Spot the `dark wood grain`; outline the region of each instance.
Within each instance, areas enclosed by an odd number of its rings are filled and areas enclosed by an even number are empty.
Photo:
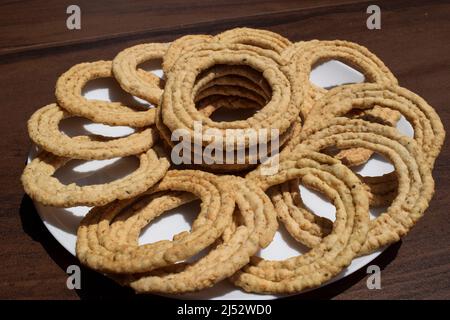
[[[143,34],[154,31],[170,32],[170,30],[184,28],[219,20],[238,20],[242,22],[244,18],[261,16],[278,12],[326,7],[331,5],[361,2],[357,0],[322,0],[302,1],[290,0],[286,1],[256,0],[245,1],[235,0],[228,0],[186,1],[182,0],[150,1],[141,0],[127,1],[116,0],[110,1],[97,1],[81,0],[76,2],[82,13],[82,26],[80,30],[68,32],[65,22],[67,18],[66,8],[75,2],[67,0],[52,0],[48,1],[5,1],[0,4],[0,10],[2,17],[0,24],[0,54],[18,52],[41,48],[56,47],[78,43],[121,38]]]
[[[355,1],[253,1],[249,4],[243,1],[200,2],[185,0],[143,2],[114,1],[107,5],[105,1],[78,1],[83,11],[83,32],[65,30],[65,1],[3,1],[0,5],[0,95],[1,99],[0,146],[2,157],[0,164],[0,298],[15,299],[61,299],[134,297],[129,290],[121,288],[94,272],[83,269],[82,290],[72,291],[66,288],[66,267],[78,262],[59,245],[45,229],[28,197],[24,195],[19,179],[30,144],[26,131],[26,120],[37,108],[54,101],[54,85],[58,76],[72,65],[79,62],[113,58],[121,49],[142,42],[167,41],[188,33],[214,33],[237,26],[247,26],[264,28],[278,32],[294,41],[313,39],[345,39],[361,43],[377,54],[396,75],[401,85],[418,93],[436,108],[446,127],[450,121],[449,97],[450,89],[450,3],[446,1],[376,1],[382,7],[382,30],[369,31],[365,25],[367,2]],[[368,290],[366,286],[367,277],[364,268],[347,278],[313,292],[290,298],[383,299],[450,299],[450,231],[448,184],[450,177],[450,153],[448,138],[434,169],[436,193],[426,214],[407,237],[384,252],[376,261],[382,268],[382,290]]]

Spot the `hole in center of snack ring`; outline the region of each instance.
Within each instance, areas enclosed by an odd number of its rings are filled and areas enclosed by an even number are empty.
[[[362,176],[369,177],[382,176],[389,173],[393,172],[395,169],[389,160],[382,155],[378,153],[373,153],[370,158],[367,162],[361,165],[353,167],[352,170]]]
[[[251,117],[256,113],[258,109],[232,109],[222,108],[218,107],[210,116],[210,117],[213,121],[220,122],[228,122],[241,120],[245,120]],[[242,103],[246,103],[245,99]],[[251,100],[246,102],[251,103]],[[213,106],[216,107],[219,105]]]
[[[111,78],[100,78],[89,81],[83,88],[82,94],[86,99],[91,100],[97,100],[111,102],[119,102],[123,105],[139,111],[144,111],[154,107],[151,103],[141,99],[133,96],[123,90],[115,79]]]
[[[389,160],[379,153],[375,153],[370,150],[358,147],[346,149],[342,149],[331,146],[322,150],[323,153],[334,157],[350,168],[355,172],[362,176],[381,176],[393,172],[395,169]]]
[[[411,138],[414,138],[414,131],[413,127],[409,121],[402,115],[401,115],[396,125],[397,130],[404,135],[405,135]]]
[[[111,126],[93,122],[87,119],[79,117],[69,117],[61,121],[59,125],[60,130],[70,137],[85,135],[94,135],[98,136],[115,138],[124,137],[130,135],[135,132],[135,129],[125,126]]]
[[[141,230],[139,238],[139,245],[142,245],[163,240],[172,240],[173,236],[184,231],[190,231],[193,222],[200,211],[201,200],[197,199],[165,212],[150,222],[146,227]]]
[[[312,213],[318,216],[326,218],[332,221],[335,221],[335,217],[336,209],[334,205],[329,201],[329,199],[319,192],[305,186],[299,184],[299,188],[301,199],[306,209]]]
[[[62,167],[57,170],[54,175],[60,182],[67,185],[73,183],[79,186],[84,186],[109,183],[125,177],[135,171],[139,166],[139,161],[135,156],[129,156],[131,157],[116,158],[104,160],[93,160],[89,161],[77,160],[72,160]]]
[[[301,255],[307,253],[310,249],[304,245],[296,241],[289,233],[286,229],[285,226],[280,223],[277,232],[276,232],[272,241],[267,247],[260,250],[256,255],[264,259],[276,261],[283,260],[293,257]]]
[[[313,84],[317,86],[328,90],[333,88],[337,86],[354,83],[361,83],[365,81],[365,77],[361,72],[350,66],[340,61],[336,60],[330,60],[326,61],[321,61],[313,65],[310,75],[310,80]]]
[[[206,116],[217,122],[230,122],[234,121],[245,120],[253,116],[269,102],[272,94],[272,90],[267,80],[263,77],[262,73],[250,67],[243,65],[216,65],[202,72],[197,76],[194,87],[194,99],[197,108]]]
[[[165,76],[163,71],[161,68],[162,63],[162,59],[152,59],[141,63],[136,67],[150,73],[151,73],[161,79],[165,79]]]
[[[312,213],[318,216],[324,217],[334,222],[335,218],[336,209],[330,201],[320,193],[301,185],[299,187],[301,195],[302,200],[306,208]],[[376,218],[387,210],[388,206],[392,201],[387,201],[384,205],[369,206],[369,216],[371,220]],[[396,190],[398,187],[391,187],[389,182],[386,182],[384,190]],[[380,160],[384,163],[390,164],[384,157],[380,156]],[[374,191],[378,192],[379,190],[377,186],[375,186]],[[375,153],[373,156],[377,157],[379,155]],[[376,164],[373,165],[378,168]],[[382,176],[383,174],[378,175]],[[363,171],[364,169],[360,170]]]
[[[290,201],[285,204],[289,207],[292,205],[302,210],[295,212],[289,210],[283,213],[291,217],[288,219],[292,222],[295,220],[294,232],[299,236],[300,226],[302,226],[303,234],[309,233],[317,235],[322,231],[324,236],[331,230],[331,225],[335,219],[336,209],[334,205],[330,202],[328,198],[321,193],[303,185],[299,185],[297,190],[292,189],[290,193]],[[302,238],[296,240],[295,236],[284,223],[280,220],[279,228],[271,244],[266,248],[260,251],[259,256],[265,259],[274,260],[282,260],[307,253],[310,249],[302,242]],[[328,225],[330,228],[328,231],[322,230],[318,222],[313,222],[316,217],[322,217],[328,219]],[[282,201],[286,201],[285,197]]]

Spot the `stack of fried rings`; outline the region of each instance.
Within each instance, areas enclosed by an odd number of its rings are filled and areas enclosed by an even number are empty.
[[[379,58],[362,46],[346,41],[309,41],[294,43],[276,33],[248,28],[238,28],[215,35],[188,35],[169,43],[147,43],[125,49],[112,60],[77,64],[58,79],[55,92],[56,102],[37,110],[28,123],[29,136],[43,151],[25,167],[22,179],[25,190],[33,199],[46,205],[64,207],[80,205],[94,206],[82,221],[78,229],[76,253],[82,263],[139,292],[180,293],[201,290],[227,278],[246,291],[258,293],[293,293],[318,286],[336,276],[358,256],[366,254],[397,241],[409,231],[423,214],[434,192],[432,170],[446,135],[443,126],[433,108],[417,95],[399,86],[395,77]],[[141,166],[131,174],[110,183],[89,186],[65,185],[52,175],[71,159],[100,160],[127,156],[138,156]],[[201,209],[189,232],[182,232],[169,239],[139,246],[139,237],[142,229],[163,213],[195,199],[201,200]],[[204,155],[211,140],[220,141],[223,153],[236,142],[227,139],[227,135],[243,138],[234,153],[237,162],[232,164],[216,163],[207,159],[187,167],[168,168],[177,164],[168,154],[176,149],[178,141],[172,139],[180,129],[190,137],[196,136],[196,123],[201,123],[200,139],[184,141],[192,151],[191,157]],[[317,87],[309,81],[310,70],[317,64],[328,59],[337,59],[362,71],[367,83],[338,86],[329,90]],[[122,103],[87,99],[82,94],[86,83],[97,78],[114,78],[124,91],[151,104],[153,108],[129,106]],[[278,227],[279,220],[295,240],[312,249],[307,254],[280,261],[268,261],[256,256],[258,250],[269,245]],[[61,122],[68,117],[81,117],[110,126],[131,126],[134,132],[126,137],[107,137],[89,134],[72,137],[60,131]],[[320,192],[332,202],[336,209],[335,222],[314,214],[303,203],[298,187],[300,183]],[[396,171],[379,177],[362,177],[348,168],[365,163],[375,151],[392,162]],[[243,132],[262,129],[276,130],[276,137],[265,133],[272,161],[268,164],[248,151],[255,145]],[[227,122],[215,120],[213,115],[220,109],[239,109],[254,112],[248,119]],[[161,60],[165,79],[161,79],[138,66],[149,60]],[[394,127],[402,114],[414,129],[414,138],[401,135]],[[377,218],[369,220],[369,207],[388,207]],[[193,263],[186,261],[206,250],[207,254]],[[276,171],[263,169],[277,162]],[[338,150],[333,157],[329,151],[331,147]]]
[[[307,145],[318,151],[330,146],[339,146],[343,148],[342,142],[337,140],[339,136],[333,136],[335,140],[327,137],[329,142],[324,144],[315,143],[338,128],[328,128],[333,123],[341,125],[339,130],[351,132],[355,130],[375,130],[379,132],[388,130],[385,126],[370,126],[364,121],[349,120],[338,116],[346,114],[351,108],[367,109],[377,105],[399,111],[412,124],[414,131],[414,140],[426,165],[429,169],[426,173],[431,179],[431,171],[445,137],[442,123],[433,108],[417,95],[403,88],[397,87],[389,87],[371,84],[359,84],[331,90],[314,108],[305,124],[297,144]],[[290,233],[299,241],[306,245],[311,247],[318,243],[322,237],[328,233],[330,222],[316,217],[311,217],[311,213],[295,206],[288,206],[284,203],[293,203],[298,196],[298,191],[286,184],[275,192],[273,199],[280,209],[280,218],[286,225]],[[389,174],[375,178],[361,177],[363,181],[367,183],[370,194],[371,205],[378,206],[384,206],[397,199],[400,188],[399,168],[395,170],[396,176]],[[368,244],[360,254],[369,253],[382,245],[397,241],[406,233],[417,219],[412,219],[413,223],[403,224],[403,229],[392,233],[392,237],[387,240],[379,240],[380,243]],[[375,149],[373,145],[369,150],[375,151],[386,156],[394,163],[390,155]],[[314,227],[301,228],[305,222],[313,225]],[[401,142],[405,141],[404,137],[398,135],[397,139]],[[386,217],[382,216],[374,221],[380,221]],[[357,136],[353,132],[350,136]],[[405,144],[412,143],[406,140]],[[392,180],[393,176],[398,179]],[[427,204],[429,199],[425,198]],[[381,184],[381,188],[376,187]],[[428,194],[423,194],[426,198]]]
[[[279,46],[272,48],[266,45],[272,41],[264,42],[264,49],[256,45],[247,45],[242,42],[235,43],[232,36],[228,41],[228,35],[224,33],[222,40],[199,37],[182,38],[174,42],[174,50],[182,52],[181,56],[174,62],[170,61],[172,56],[170,47],[167,55],[169,64],[165,56],[163,66],[170,66],[170,75],[167,80],[160,108],[157,112],[156,124],[163,138],[168,145],[173,147],[174,143],[171,139],[172,133],[178,130],[184,130],[193,137],[196,123],[202,122],[201,140],[198,144],[203,155],[205,147],[211,142],[208,131],[215,130],[214,138],[222,141],[223,154],[229,145],[234,145],[234,140],[226,139],[232,136],[237,136],[247,129],[253,129],[270,128],[276,131],[276,136],[280,147],[284,144],[298,125],[298,110],[293,103],[290,81],[291,74],[284,69]],[[259,105],[258,112],[253,116],[245,120],[226,122],[218,122],[213,120],[206,114],[196,107],[196,100],[201,99],[204,95],[198,91],[203,88],[208,92],[214,89],[211,93],[233,97],[221,102],[206,101],[207,104],[223,104],[231,106],[235,105],[235,96],[246,98],[252,100]],[[251,164],[256,164],[259,159],[252,158],[247,150],[252,147],[251,142],[244,138],[241,145],[236,149],[242,149],[246,157],[236,164],[224,164],[218,169],[231,171],[249,168]],[[246,91],[256,92],[262,99],[254,99],[255,94],[245,96],[239,87],[247,89]],[[273,37],[273,45],[277,44],[277,36],[267,33],[266,38]],[[212,170],[217,168],[216,164],[211,166]],[[273,116],[278,109],[278,116]],[[284,47],[289,43],[283,41]],[[269,136],[268,144],[272,143]]]
[[[119,281],[126,282],[139,292],[182,292],[198,290],[208,287],[230,276],[249,262],[249,257],[255,254],[260,247],[265,247],[270,243],[277,228],[277,223],[270,200],[264,192],[248,180],[232,176],[219,177],[205,172],[185,170],[172,170],[158,184],[138,200],[128,200],[97,208],[91,211],[82,222],[78,232],[77,255],[82,262],[90,267],[104,272],[125,273],[139,273],[139,276],[124,277]],[[140,229],[163,212],[193,199],[192,194],[202,200],[202,210],[193,223],[191,232],[185,232],[175,235],[173,241],[160,241],[156,243],[141,246],[137,244]],[[223,235],[228,235],[204,257],[191,265],[183,265],[181,272],[159,275],[146,272],[181,261],[199,252],[217,241]],[[232,223],[235,206],[242,218],[236,228],[227,230]],[[190,193],[176,193],[172,191],[182,191]],[[233,187],[224,189],[224,185]],[[236,196],[230,191],[235,190]]]

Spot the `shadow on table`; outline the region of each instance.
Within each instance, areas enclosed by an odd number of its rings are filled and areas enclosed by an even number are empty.
[[[21,201],[20,210],[20,216],[23,230],[35,241],[40,242],[43,247],[56,264],[66,273],[68,265],[79,265],[79,261],[63,248],[50,233],[45,226],[39,216],[35,208],[32,200],[25,194]],[[109,299],[124,298],[161,300],[168,299],[166,298],[154,295],[135,295],[131,289],[120,286],[113,281],[102,275],[80,265],[81,269],[82,279],[81,289],[75,291],[81,299]],[[367,276],[366,268],[364,267],[348,276],[324,287],[305,293],[286,298],[290,300],[294,299],[330,299],[351,287]],[[387,249],[379,256],[369,264],[376,264],[383,270],[396,256],[402,242],[398,242]]]
[[[80,265],[82,275],[81,280],[81,290],[75,290],[80,299],[97,299],[130,298],[141,297],[135,295],[131,289],[119,286],[114,282],[106,277],[85,267],[81,266],[78,260],[62,247],[50,233],[45,226],[39,216],[35,208],[32,200],[25,194],[21,201],[20,210],[20,216],[23,230],[35,241],[40,242],[43,247],[56,264],[66,273],[68,265]],[[151,296],[152,299],[165,299],[158,296]]]

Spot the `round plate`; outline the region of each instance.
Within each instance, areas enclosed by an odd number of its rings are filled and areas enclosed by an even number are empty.
[[[73,160],[56,172],[55,176],[64,183],[76,182],[79,186],[102,183],[123,177],[137,168],[138,164],[136,157],[128,157],[97,161],[89,161]],[[90,208],[81,206],[69,208],[46,207],[35,201],[35,206],[44,224],[49,231],[62,246],[75,256],[76,234],[79,223]],[[170,211],[154,221],[146,228],[142,232],[139,240],[140,244],[153,242],[164,239],[171,240],[173,235],[185,230],[189,230],[195,215],[200,211],[199,202],[195,201]],[[331,60],[316,67],[311,74],[311,81],[317,85],[326,88],[330,88],[336,85],[365,81],[361,73],[338,61]],[[87,98],[111,101],[121,101],[130,104],[149,105],[145,101],[131,96],[122,91],[117,83],[112,79],[99,79],[90,82],[84,90],[84,94]],[[198,292],[173,296],[184,299],[271,299],[283,297],[279,295],[264,295],[247,293],[232,285],[225,280],[211,288]],[[273,260],[280,260],[304,253],[308,250],[292,239],[281,224],[279,229],[270,245],[259,252],[259,256]],[[133,132],[133,128],[125,127],[114,127],[93,123],[81,118],[68,118],[61,123],[61,130],[71,136],[83,134],[87,132],[116,137],[127,135]],[[305,205],[318,214],[334,220],[335,207],[324,198],[316,192],[300,186],[301,195]],[[375,154],[366,164],[354,170],[363,175],[374,176],[381,175],[393,170],[393,166],[383,158]],[[347,276],[368,264],[382,252],[384,248],[371,254],[354,259],[350,265],[337,276],[323,285],[330,283]],[[400,131],[409,136],[413,135],[412,126],[402,117],[397,126]],[[162,77],[162,73],[153,63],[143,67]],[[385,210],[385,208],[370,209],[372,218]],[[30,152],[29,161],[37,154],[37,147]]]

